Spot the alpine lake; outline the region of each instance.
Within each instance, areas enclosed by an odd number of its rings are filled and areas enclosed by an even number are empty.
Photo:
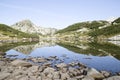
[[[58,42],[51,40],[47,41],[31,42],[20,42],[14,43],[16,42],[6,43],[0,43],[0,51],[5,52],[7,58],[21,58],[38,57],[43,57],[48,58],[50,56],[55,56],[59,58],[60,59],[56,61],[52,61],[53,64],[60,63],[62,61],[67,64],[67,63],[72,62],[80,62],[90,67],[94,68],[98,70],[104,70],[109,72],[114,73],[120,72],[120,48],[119,41],[115,41],[109,42],[110,41],[101,42],[97,42],[91,41],[93,42],[83,41],[72,41]]]

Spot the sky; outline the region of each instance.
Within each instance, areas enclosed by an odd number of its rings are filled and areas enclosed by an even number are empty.
[[[31,20],[33,23],[39,26],[44,27],[48,27],[60,29],[64,28],[72,24],[79,22],[89,21],[98,20],[106,20],[110,18],[119,17],[120,17],[120,0],[0,0],[0,23],[7,24],[7,25],[11,25],[19,21],[27,19]]]

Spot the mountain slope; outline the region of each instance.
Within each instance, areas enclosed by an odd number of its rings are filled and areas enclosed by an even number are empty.
[[[32,33],[45,35],[52,34],[54,34],[56,31],[56,29],[52,28],[45,28],[38,26],[37,26],[29,20],[25,20],[18,22],[10,26],[13,28],[23,32],[29,33],[33,34]]]
[[[57,35],[64,35],[66,39],[66,35],[68,39],[70,37],[74,37],[78,38],[81,37],[86,36],[86,38],[90,38],[95,39],[102,38],[100,39],[105,38],[109,38],[120,34],[120,18],[119,18],[115,19],[116,20],[110,22],[101,20],[97,21],[86,22],[76,23],[67,27],[67,28],[60,30],[57,32]]]
[[[106,21],[93,21],[91,22],[86,22],[76,23],[67,27],[68,28],[63,29],[58,31],[57,33],[62,33],[66,32],[75,31],[83,28],[94,29],[99,28],[97,27],[103,26],[109,23]]]
[[[0,24],[0,35],[2,39],[2,37],[6,37],[11,38],[9,37],[15,38],[13,37],[20,38],[38,38],[38,36],[37,35],[25,33],[14,29],[9,26],[4,24]]]

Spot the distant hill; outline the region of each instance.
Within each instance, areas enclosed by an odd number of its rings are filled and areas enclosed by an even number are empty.
[[[88,35],[90,39],[90,37],[93,38],[104,38],[102,37],[107,38],[112,37],[120,34],[120,17],[116,19],[115,20],[110,22],[108,21],[103,20],[95,21],[90,21],[84,22],[76,23],[65,28],[61,30],[57,31],[56,35],[57,34],[66,36],[66,34],[68,38],[68,34],[70,38],[70,35],[78,37],[84,36],[88,37]]]
[[[49,35],[50,33],[50,35],[55,33],[57,30],[58,29],[50,28],[45,28],[38,26],[37,26],[29,20],[24,20],[20,21],[10,26],[13,28],[20,31],[27,33],[33,33],[43,35]]]
[[[19,31],[14,29],[9,26],[4,24],[0,24],[0,37],[2,38],[6,37],[11,38],[37,38],[39,37],[35,34],[30,34]]]

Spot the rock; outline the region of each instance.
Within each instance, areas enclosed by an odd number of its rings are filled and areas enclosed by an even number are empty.
[[[57,64],[56,67],[62,69],[62,68],[66,68],[67,66],[67,64],[63,63],[59,63],[61,64]]]
[[[61,77],[61,80],[69,80],[70,77],[68,73],[60,73]]]
[[[0,80],[4,80],[5,79],[9,76],[10,76],[10,73],[6,73],[2,72],[4,73],[0,73]]]
[[[15,60],[10,63],[14,66],[16,66],[27,67],[31,67],[33,65],[31,63],[21,60]]]
[[[43,64],[43,66],[50,67],[51,66],[51,62],[47,62]]]
[[[81,75],[74,77],[78,80],[82,80],[80,79],[84,78],[84,75]]]
[[[4,61],[0,61],[0,66],[6,65],[5,64],[5,62]]]
[[[48,67],[42,72],[45,73],[54,73],[55,69],[50,67]]]
[[[14,70],[12,75],[14,76],[21,75],[23,74],[23,70],[19,69],[15,69],[17,70]]]
[[[53,77],[52,73],[50,73],[47,75],[48,79],[52,79]]]
[[[29,76],[25,76],[19,79],[20,80],[31,80],[27,77]]]
[[[33,66],[28,69],[28,70],[33,73],[38,71],[39,70],[39,66]]]
[[[88,76],[93,77],[95,79],[103,79],[104,78],[103,74],[102,74],[95,69],[93,68],[92,68],[88,70],[87,75]]]
[[[44,58],[35,58],[31,59],[33,62],[46,62],[48,61]]]
[[[56,60],[57,58],[57,56],[51,56],[46,59],[48,60]]]
[[[77,80],[76,78],[69,78],[69,80]],[[80,79],[80,80],[82,80]],[[79,80],[79,79],[78,79]]]
[[[3,52],[0,52],[0,56],[1,55],[3,56],[7,54]]]
[[[71,66],[77,66],[79,64],[75,62],[72,62],[68,64]]]
[[[72,76],[76,76],[81,74],[81,72],[75,68],[69,67],[69,74]]]
[[[111,74],[109,72],[105,71],[101,71],[101,72],[105,77],[109,77]]]
[[[120,80],[120,76],[114,76],[110,77],[102,80]]]
[[[53,74],[53,78],[56,79],[60,79],[60,73],[58,72],[54,72]]]
[[[82,79],[83,80],[96,80],[94,78],[90,76],[87,76]]]
[[[67,72],[68,69],[66,68],[62,68],[61,70],[63,73]]]
[[[38,78],[35,76],[30,76],[30,80],[36,80]]]
[[[38,80],[42,80],[42,77],[40,76],[36,79]]]

